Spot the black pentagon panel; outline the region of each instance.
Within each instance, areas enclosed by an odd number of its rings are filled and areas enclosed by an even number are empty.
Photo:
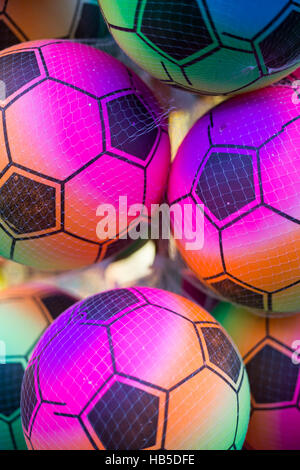
[[[173,0],[166,0],[159,2],[156,0],[147,0],[142,19],[141,32],[156,46],[175,60],[179,61],[184,59],[205,48],[213,42],[198,4],[196,0],[186,0],[183,2],[177,2]]]
[[[100,26],[100,19],[99,6],[92,4],[84,3],[82,8],[80,17],[75,33],[74,37],[79,39],[92,38],[96,38],[98,34]]]
[[[0,79],[5,85],[5,99],[11,95],[28,83],[39,76],[40,76],[40,72],[37,59],[34,51],[23,51],[14,53],[0,57]]]
[[[153,446],[156,442],[159,406],[159,398],[156,396],[137,388],[116,381],[88,414],[88,418],[97,435],[107,450],[133,450],[144,449]]]
[[[263,299],[263,295],[243,287],[229,279],[225,279],[225,280],[213,283],[210,285],[224,297],[236,303],[244,305],[252,308],[263,309],[264,307]]]
[[[76,310],[76,314],[84,314],[85,321],[94,322],[105,322],[118,313],[131,306],[136,304],[140,301],[133,292],[127,289],[119,289],[115,290],[107,291],[88,298],[85,302],[81,303],[79,309]]]
[[[3,20],[0,20],[0,50],[10,47],[19,43],[20,42],[13,32],[7,25]]]
[[[24,371],[22,364],[18,363],[7,363],[5,364],[0,364],[0,414],[9,417],[13,413],[20,408],[20,400],[21,388]]]
[[[25,372],[22,385],[21,398],[21,412],[22,422],[25,429],[28,430],[30,420],[35,407],[37,403],[37,399],[35,391],[35,382],[34,378],[35,374],[35,367],[36,366],[32,365],[26,369]]]
[[[300,13],[296,11],[292,11],[283,21],[282,23],[260,42],[259,44],[265,65],[269,73],[275,72],[279,70],[287,68],[297,63],[300,59]]]
[[[201,173],[195,192],[208,209],[212,212],[217,219],[222,220],[231,215],[255,199],[255,193],[252,156],[235,153],[214,152],[210,156]]]
[[[0,216],[11,228],[16,234],[24,234],[46,230],[56,226],[56,193],[54,188],[21,175],[14,173],[7,180],[0,189]]]
[[[136,95],[135,94],[125,95],[110,101],[107,104],[107,109],[109,120],[111,143],[113,147],[127,153],[144,161],[147,159],[158,135],[158,129],[156,124],[149,112]]]
[[[241,366],[241,362],[239,357],[233,346],[230,341],[220,328],[207,327],[203,327],[201,330],[203,334],[207,348],[209,356],[210,361],[214,364],[224,372],[236,383],[238,379],[240,372]]]
[[[54,294],[43,297],[41,299],[42,302],[50,314],[54,321],[54,319],[55,319],[62,313],[77,302],[79,300],[78,299],[70,295],[62,293],[63,294]]]
[[[299,365],[294,365],[290,357],[285,355],[269,345],[265,345],[246,365],[250,384],[250,388],[256,402],[260,404],[273,403],[288,402],[293,400],[295,390],[299,374]]]

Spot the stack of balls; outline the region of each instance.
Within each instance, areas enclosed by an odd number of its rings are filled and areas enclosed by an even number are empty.
[[[79,301],[71,293],[43,285],[23,285],[0,293],[0,449],[26,448],[35,450],[151,450],[300,449],[300,353],[300,221],[300,80],[300,1],[213,0],[99,0],[103,18],[95,1],[55,1],[25,2],[10,0],[0,2],[0,256],[35,269],[55,273],[110,261],[147,232],[159,203],[167,202],[171,210],[171,231],[182,259],[215,301],[206,301],[206,294],[198,295],[195,302],[159,288],[134,286],[99,293]],[[229,96],[224,102],[197,121],[183,141],[172,164],[167,117],[150,88],[129,67],[104,52],[77,41],[108,35],[102,19],[121,49],[151,77],[187,93]]]

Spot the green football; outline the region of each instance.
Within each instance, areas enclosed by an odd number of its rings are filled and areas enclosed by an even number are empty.
[[[284,0],[118,0],[98,0],[111,33],[123,51],[141,67],[162,82],[198,93],[215,95],[237,93],[257,89],[279,80],[297,68],[300,61],[300,0],[289,1]]]

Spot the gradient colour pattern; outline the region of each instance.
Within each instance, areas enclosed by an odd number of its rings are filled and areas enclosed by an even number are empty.
[[[22,430],[20,415],[20,399],[22,378],[30,356],[36,343],[49,325],[56,318],[66,309],[75,303],[78,299],[64,291],[53,287],[41,284],[26,284],[4,290],[0,294],[0,337],[1,341],[0,352],[0,450],[16,450],[27,449]]]
[[[263,87],[282,78],[299,66],[300,54],[299,36],[300,32],[300,0],[241,0],[237,1],[215,0],[98,0],[111,33],[119,45],[138,65],[163,82],[195,92],[214,95],[244,92]]]
[[[289,79],[261,90],[239,96],[223,103],[199,120],[190,131],[180,147],[173,164],[169,181],[168,198],[171,205],[192,204],[192,216],[184,218],[185,230],[202,230],[195,226],[195,211],[199,210],[203,216],[204,242],[201,249],[186,250],[186,239],[177,240],[177,245],[186,262],[202,282],[211,288],[215,295],[256,310],[274,312],[297,312],[300,308],[300,212],[299,208],[300,168],[300,121],[299,104],[293,102],[294,88]],[[178,235],[183,228],[179,222],[176,226],[173,219],[173,233]]]
[[[96,0],[0,0],[0,50],[13,46],[21,42],[29,41],[48,38],[82,39],[86,40],[103,37],[107,34],[107,29]]]
[[[169,140],[164,118],[152,93],[136,75],[115,59],[103,52],[86,45],[65,41],[45,41],[26,43],[7,49],[0,54],[0,78],[2,85],[0,136],[0,253],[3,257],[44,270],[61,270],[77,268],[97,262],[116,253],[131,241],[126,239],[127,231],[139,224],[145,217],[137,213],[130,216],[127,208],[119,205],[119,197],[127,198],[127,207],[139,203],[150,209],[151,204],[160,203],[166,183],[170,158]],[[98,205],[109,205],[116,211],[108,213],[113,226],[109,233],[96,233],[98,224],[105,215],[104,211],[98,215]]]
[[[246,449],[265,450],[300,450],[300,374],[299,355],[296,351],[295,341],[299,343],[300,333],[300,314],[285,318],[264,318],[253,315],[243,308],[220,302],[212,311],[212,315],[222,324],[235,341],[244,360],[249,378],[251,394],[251,416],[245,443]]]

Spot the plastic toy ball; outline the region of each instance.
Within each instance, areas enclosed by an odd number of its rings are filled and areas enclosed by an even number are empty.
[[[30,356],[35,345],[42,334],[54,319],[79,299],[59,289],[39,284],[26,284],[21,286],[9,288],[0,293],[0,412],[0,450],[14,450],[27,449],[22,430],[20,415],[20,399],[22,378]]]
[[[85,39],[101,37],[107,35],[107,29],[96,0],[0,0],[0,49],[4,49],[25,41],[49,38],[64,38]]]
[[[245,92],[263,87],[284,77],[299,66],[300,54],[299,36],[300,32],[300,1],[291,2],[287,0],[238,0],[98,0],[109,27],[111,33],[119,45],[138,65],[163,82],[195,92],[215,95]]]
[[[243,444],[249,420],[250,400],[248,379],[241,359],[232,341],[216,321],[202,308],[182,297],[157,289],[140,287],[108,291],[91,297],[78,303],[63,314],[46,332],[35,349],[23,379],[21,404],[23,428],[28,447],[34,449],[134,450],[139,449],[240,449]]]
[[[299,339],[300,335],[300,314],[287,318],[265,318],[254,316],[245,309],[225,303],[221,303],[212,310],[212,314],[216,317],[236,342],[245,362],[250,384],[252,409],[245,445],[246,449],[267,450],[300,450],[300,412],[299,407],[300,377],[299,373],[300,367]]]
[[[179,206],[184,213],[184,206],[190,206],[191,211],[186,210],[182,225],[172,218],[173,231],[179,251],[188,265],[204,283],[223,299],[271,314],[278,312],[296,312],[300,311],[300,161],[300,105],[293,102],[294,88],[288,83],[280,83],[258,91],[232,98],[218,106],[196,123],[184,140],[175,158],[169,179],[168,198],[171,206]],[[198,243],[190,244],[194,234],[198,234]]]
[[[133,240],[126,234],[143,221],[140,212],[129,212],[132,205],[139,204],[146,208],[149,216],[152,204],[160,203],[165,188],[170,158],[169,138],[157,102],[145,84],[121,63],[103,52],[79,43],[52,40],[26,43],[3,51],[0,55],[0,105],[3,115],[0,130],[0,256],[43,270],[59,271],[87,266],[118,252]]]

